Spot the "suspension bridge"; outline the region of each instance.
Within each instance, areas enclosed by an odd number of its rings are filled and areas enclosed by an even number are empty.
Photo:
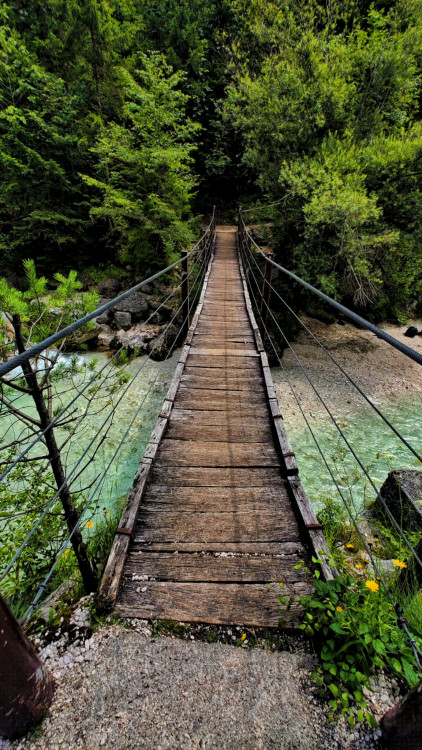
[[[16,467],[28,465],[43,445],[55,461],[65,443],[51,442],[57,428],[66,424],[79,399],[95,392],[101,379],[106,379],[123,346],[53,415],[43,405],[46,369],[54,370],[66,337],[179,266],[182,279],[139,327],[136,336],[172,301],[172,314],[151,351],[142,361],[77,460],[53,472],[57,488],[22,542],[14,547],[0,578],[7,581],[34,535],[62,501],[66,526],[51,566],[35,588],[22,620],[27,622],[47,593],[66,551],[73,547],[87,590],[98,588],[81,531],[103,490],[107,475],[157,383],[158,373],[151,381],[107,464],[100,467],[76,513],[68,511],[72,493],[80,493],[81,476],[94,463],[106,436],[112,434],[113,419],[128,391],[136,385],[154,351],[178,324],[164,361],[179,352],[172,381],[136,473],[97,592],[97,600],[102,610],[113,610],[123,617],[244,625],[256,627],[299,626],[303,615],[299,598],[312,591],[313,569],[327,581],[337,574],[321,527],[302,486],[298,466],[284,427],[263,340],[271,347],[270,355],[284,367],[274,333],[292,352],[334,426],[377,496],[412,558],[422,567],[421,559],[383,499],[358,454],[301,363],[270,305],[273,294],[305,329],[396,437],[420,461],[421,457],[409,438],[404,438],[285,301],[271,280],[273,267],[420,365],[422,355],[325,295],[264,254],[252,238],[240,213],[238,227],[216,226],[215,214],[198,243],[171,265],[28,349],[20,337],[20,323],[14,319],[20,353],[0,365],[1,383],[33,396],[37,405],[39,422],[28,416],[30,434],[15,442],[21,450],[2,465],[1,481],[6,481]],[[348,513],[385,591],[389,588],[307,416],[296,394],[295,397],[322,461]],[[400,626],[406,629],[418,660],[418,649],[397,606]],[[83,427],[86,412],[73,417]]]

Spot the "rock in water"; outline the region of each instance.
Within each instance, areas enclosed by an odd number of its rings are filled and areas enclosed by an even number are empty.
[[[411,326],[405,331],[404,336],[412,338],[419,334],[419,332],[418,330],[415,326]]]
[[[384,745],[387,750],[421,750],[422,746],[422,683],[408,693],[405,698],[384,715],[380,723]]]
[[[391,471],[381,488],[380,493],[390,511],[398,523],[405,528],[409,530],[422,530],[422,472],[415,470]],[[385,513],[381,501],[377,497],[376,504],[377,510]]]

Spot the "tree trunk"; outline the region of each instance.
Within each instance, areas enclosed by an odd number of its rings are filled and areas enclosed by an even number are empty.
[[[57,443],[52,427],[45,432],[44,438],[49,454],[48,458],[58,490],[61,486],[60,498],[69,532],[73,531],[79,519],[79,515],[74,505],[70,491],[66,481],[66,477]],[[73,533],[71,540],[86,591],[91,592],[96,590],[96,577],[89,560],[86,547],[80,530],[78,527]],[[22,367],[25,379],[37,409],[43,432],[51,423],[48,408],[35,373],[29,361]],[[19,353],[23,353],[25,348],[21,327],[20,315],[13,315],[13,325],[15,330],[16,342]]]
[[[39,658],[34,648],[3,598],[0,593],[0,734],[8,739],[12,739],[23,736],[31,727],[43,718],[54,693],[54,686],[52,678],[44,665]]]

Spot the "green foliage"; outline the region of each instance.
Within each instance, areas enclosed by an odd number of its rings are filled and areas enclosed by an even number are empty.
[[[234,81],[229,87],[223,115],[243,140],[243,161],[268,201],[281,200],[274,214],[280,252],[297,272],[329,293],[373,314],[400,316],[408,303],[421,297],[421,227],[420,168],[422,145],[419,114],[420,60],[422,36],[420,5],[392,3],[388,7],[357,12],[354,3],[331,3],[326,8],[310,0],[300,6],[290,1],[282,5],[253,3],[249,32],[258,45],[259,53],[251,59],[242,47],[236,51],[239,64]]]
[[[327,582],[314,580],[315,594],[300,598],[306,612],[301,627],[306,635],[313,637],[320,653],[321,665],[313,675],[317,685],[331,694],[330,703],[333,718],[339,712],[348,717],[352,726],[357,719],[362,722],[364,718],[371,724],[374,720],[367,707],[362,688],[368,685],[369,676],[378,668],[384,668],[412,688],[418,683],[419,679],[412,650],[407,641],[407,635],[397,626],[397,617],[387,596],[376,581],[361,581],[345,574]],[[422,644],[420,637],[417,641],[420,648]]]

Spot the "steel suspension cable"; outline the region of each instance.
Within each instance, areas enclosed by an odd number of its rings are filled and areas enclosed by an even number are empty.
[[[141,324],[136,333],[131,337],[125,345],[122,344],[103,367],[94,374],[94,375],[78,393],[59,413],[31,444],[27,446],[6,470],[0,474],[0,481],[5,478],[22,459],[44,436],[52,427],[56,426],[60,419],[68,410],[102,373],[119,355],[127,346],[127,344],[134,340],[139,333],[153,318],[166,303],[176,292],[182,285],[181,281],[176,287],[150,316],[145,322]],[[207,248],[205,246],[195,262],[194,268],[198,262],[198,258],[204,253]]]
[[[393,600],[385,580],[368,544],[362,533],[336,478],[331,469],[313,430],[307,418],[300,401],[284,367],[272,338],[257,304],[257,300],[250,283],[247,278],[248,287],[251,293],[263,327],[288,384],[316,446],[345,507],[355,529],[367,553],[375,573],[381,582],[383,587],[390,602],[397,614],[399,627],[403,629],[408,638],[408,644],[412,648],[420,674],[422,671],[421,660],[422,656],[422,652],[412,634],[403,620],[402,613],[398,603]],[[249,262],[247,262],[252,276],[255,280],[259,293],[259,287]]]
[[[87,502],[70,534],[62,545],[50,570],[38,588],[37,592],[31,604],[25,613],[22,621],[26,623],[31,616],[48,583],[64,552],[69,545],[72,537],[75,532],[79,527],[86,512],[92,503],[93,499],[99,491],[116,456],[124,442],[146,399],[155,384],[160,373],[164,366],[164,364],[170,356],[175,346],[177,338],[175,339],[168,352],[164,360],[160,370],[156,375],[128,427],[122,439],[116,449],[109,463]],[[183,326],[185,319],[181,325]]]
[[[291,345],[281,328],[265,300],[263,299],[264,303],[276,326],[293,355],[302,371],[330,418],[351,453],[372,487],[377,497],[380,501],[385,511],[399,534],[417,562],[422,570],[422,562],[411,543],[410,543],[388,507],[384,499],[378,490],[369,474],[333,415],[331,411],[318,391],[300,359]]]
[[[265,282],[276,296],[284,305],[318,345],[360,394],[407,448],[411,451],[416,458],[422,463],[422,457],[400,433],[382,412],[372,401],[335,358],[324,346],[318,338],[301,319],[288,304],[271,283],[266,279],[264,274],[257,261],[250,251],[250,256]]]
[[[277,263],[264,253],[251,236],[247,230],[240,212],[240,222],[245,234],[256,248],[258,253],[272,265],[313,293],[328,303],[337,310],[348,317],[361,326],[372,332],[398,350],[422,366],[422,354],[421,354],[376,326],[365,319],[339,303],[290,271]]]

